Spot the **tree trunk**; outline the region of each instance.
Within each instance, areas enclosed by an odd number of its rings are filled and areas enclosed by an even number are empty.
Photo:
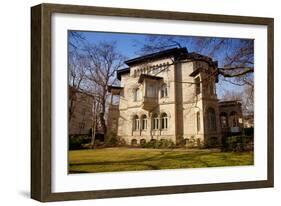
[[[92,149],[94,149],[95,142],[96,128],[96,121],[97,123],[96,118],[95,116],[94,118],[92,130],[91,146]]]
[[[105,120],[105,116],[106,104],[106,95],[107,91],[106,86],[103,91],[102,103],[101,104],[102,110],[100,114],[100,117],[101,125],[104,135],[105,138],[107,134],[107,128]]]

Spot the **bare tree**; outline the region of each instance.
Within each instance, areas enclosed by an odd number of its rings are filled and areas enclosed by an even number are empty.
[[[98,117],[104,134],[108,133],[107,132],[106,117],[106,112],[108,104],[108,85],[115,83],[115,71],[122,67],[123,63],[125,59],[117,50],[116,43],[114,42],[102,42],[96,45],[85,44],[84,50],[86,54],[88,60],[87,67],[87,80],[89,81],[89,85],[88,92],[94,92],[100,104],[101,110]]]
[[[69,54],[69,65],[68,63],[69,71],[68,75],[69,95],[69,115],[68,117],[70,122],[75,109],[75,101],[77,97],[77,93],[81,91],[84,83],[86,79],[86,70],[85,63],[86,61],[84,57],[75,52]]]
[[[253,91],[251,87],[247,85],[245,85],[241,91],[225,91],[222,96],[222,100],[226,101],[233,100],[239,101],[242,103],[242,107],[243,115],[253,115],[254,111],[254,104]]]
[[[96,130],[97,132],[98,122],[99,124],[98,119],[99,121],[98,115],[100,112],[100,104],[98,100],[97,102],[97,98],[93,98],[93,110],[92,121],[93,119],[92,123],[91,138],[91,148],[93,149],[95,144]]]
[[[84,44],[83,43],[85,39],[85,38],[82,32],[77,31],[73,31],[71,29],[68,33],[68,39],[69,37],[68,46],[71,51],[72,52],[78,50],[79,50],[80,44]]]
[[[145,54],[160,51],[167,48],[176,47],[181,47],[186,46],[189,50],[200,53],[204,55],[209,56],[215,59],[221,59],[223,65],[218,68],[218,74],[225,78],[233,78],[233,82],[243,83],[247,81],[253,77],[247,74],[254,72],[254,41],[249,39],[216,38],[210,37],[194,37],[174,36],[170,36],[148,35],[142,47],[139,52],[141,54]]]

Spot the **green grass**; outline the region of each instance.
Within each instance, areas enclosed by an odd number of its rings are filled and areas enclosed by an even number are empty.
[[[105,148],[107,149],[83,150],[75,150],[69,152],[69,173],[79,173],[102,172],[127,171],[148,170],[168,169],[185,168],[193,168],[212,167],[229,166],[252,165],[254,164],[253,156],[253,152],[243,152],[239,153],[229,152],[222,152],[211,150],[181,150],[177,149],[173,150],[165,149],[150,149],[128,148]]]

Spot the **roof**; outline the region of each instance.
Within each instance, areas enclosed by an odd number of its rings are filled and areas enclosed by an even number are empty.
[[[149,75],[147,74],[141,74],[139,78],[138,83],[142,83],[144,79],[150,79],[157,80],[161,80],[164,78],[162,77]]]
[[[202,68],[198,68],[194,70],[189,76],[194,77],[202,71]]]
[[[189,76],[194,77],[198,75],[199,73],[203,71],[203,69],[201,68],[196,68],[193,72],[189,74]],[[218,75],[216,75],[216,76],[216,80],[215,78],[216,82],[217,84],[219,80]]]
[[[189,53],[187,49],[185,47],[183,48],[173,48],[153,53],[128,60],[124,62],[129,66],[132,66],[140,63],[149,61],[159,59],[166,57],[174,57],[181,60],[188,59],[198,61],[203,61],[207,63],[211,66],[217,67],[218,66],[218,62],[217,61],[213,61],[210,57],[202,55],[198,53],[194,52]],[[121,76],[124,74],[130,73],[130,67],[118,70],[117,71],[117,79],[121,80]]]
[[[130,59],[124,62],[129,66],[130,66],[141,63],[146,61],[158,59],[165,57],[176,56],[178,56],[189,53],[185,47],[183,48],[174,48],[166,50],[164,50],[154,53],[149,54],[142,56],[136,58]]]
[[[108,85],[108,92],[111,92],[111,90],[122,90],[123,88],[123,87],[111,85]]]
[[[218,102],[219,106],[224,106],[237,105],[241,105],[241,101],[239,100],[228,100],[226,101],[220,101]]]
[[[128,73],[130,73],[130,68],[125,68],[123,69],[117,70],[117,79],[120,80],[121,80],[121,75]]]

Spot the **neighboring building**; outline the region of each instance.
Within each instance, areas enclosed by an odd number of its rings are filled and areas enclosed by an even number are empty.
[[[253,128],[254,126],[254,115],[248,115],[244,116],[244,128]]]
[[[243,130],[243,119],[241,103],[240,101],[220,101],[219,103],[219,107],[220,115],[219,113],[220,118],[222,134],[224,137],[236,134],[241,134]]]
[[[78,91],[72,87],[69,87],[69,114],[68,112],[69,118],[69,126],[68,124],[69,130],[69,135],[88,134],[90,134],[90,129],[91,131],[93,119],[92,108],[93,104],[92,99],[88,94]]]
[[[121,87],[111,87],[112,94],[120,96],[119,106],[112,107],[109,111],[108,123],[114,130],[114,126],[118,135],[125,139],[126,143],[133,144],[148,141],[152,139],[170,139],[176,143],[185,140],[187,142],[192,139],[201,144],[208,146],[216,145],[220,144],[222,135],[220,117],[220,108],[223,108],[223,103],[219,103],[216,92],[217,74],[217,62],[208,57],[195,53],[189,53],[186,48],[175,48],[163,51],[128,60],[125,63],[130,67],[117,71],[117,77],[121,82]]]

